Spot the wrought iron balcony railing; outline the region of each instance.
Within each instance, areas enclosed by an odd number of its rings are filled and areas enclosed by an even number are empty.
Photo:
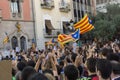
[[[45,0],[47,1],[42,1],[41,3],[41,7],[44,9],[53,9],[54,7],[54,1],[52,0]]]
[[[60,3],[59,4],[59,8],[61,12],[68,12],[72,9],[70,9],[70,4],[68,3],[62,2]]]

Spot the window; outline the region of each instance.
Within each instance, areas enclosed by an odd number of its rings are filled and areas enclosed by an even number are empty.
[[[65,5],[65,1],[63,0],[61,0],[61,5],[64,6]]]
[[[20,0],[11,0],[11,11],[14,17],[15,15],[16,14],[20,14],[21,10],[20,12]]]
[[[80,0],[81,4],[83,4],[83,2],[84,1]]]
[[[88,0],[88,5],[91,6],[91,2],[92,1]]]
[[[80,18],[81,17],[80,12],[80,10],[78,10],[78,17]]]
[[[46,32],[48,35],[52,35],[52,30],[55,30],[53,26],[52,25],[51,21],[49,20],[45,20],[45,24]]]
[[[84,11],[81,11],[82,15],[83,18],[84,16]]]
[[[77,0],[77,3],[79,3],[79,0]]]
[[[21,48],[22,52],[23,50],[26,51],[26,39],[23,35],[20,39]]]
[[[73,8],[76,9],[76,2],[73,2]]]
[[[67,22],[62,22],[63,26],[63,33],[66,34],[69,32],[68,29],[69,23]]]
[[[85,0],[85,4],[87,5],[87,1]]]
[[[77,13],[75,8],[74,11],[74,17],[77,17]]]
[[[13,36],[11,40],[12,45],[12,49],[16,49],[17,46],[18,48],[18,42],[17,37]]]

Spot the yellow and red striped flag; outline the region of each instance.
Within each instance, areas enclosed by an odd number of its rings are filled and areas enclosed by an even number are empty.
[[[62,45],[63,45],[74,40],[71,35],[61,34],[59,34],[58,37],[58,42]]]
[[[49,45],[54,45],[55,43],[54,38],[53,37],[52,39],[45,44]]]
[[[83,34],[93,29],[94,27],[92,24],[92,19],[91,21],[87,14],[80,20],[80,21],[75,24],[74,25],[75,30],[76,29],[80,29],[80,34]]]

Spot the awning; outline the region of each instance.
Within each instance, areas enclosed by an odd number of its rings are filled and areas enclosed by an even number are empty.
[[[48,29],[53,30],[54,30],[54,27],[52,25],[50,20],[45,20],[45,25],[46,25]]]
[[[67,22],[63,22],[63,27],[66,29],[68,29],[67,24]]]

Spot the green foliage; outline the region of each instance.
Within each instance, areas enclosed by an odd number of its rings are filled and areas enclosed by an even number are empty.
[[[110,5],[111,4],[107,5],[106,10],[107,8],[107,13],[99,13],[101,12],[97,13],[97,14],[94,18],[93,16],[94,20],[94,21],[93,25],[95,26],[95,29],[85,34],[84,36],[88,36],[92,35],[92,36],[97,38],[98,39],[102,39],[104,41],[113,39],[114,36],[115,38],[115,33],[116,35],[119,31],[120,33],[120,9],[119,4],[114,4]]]

